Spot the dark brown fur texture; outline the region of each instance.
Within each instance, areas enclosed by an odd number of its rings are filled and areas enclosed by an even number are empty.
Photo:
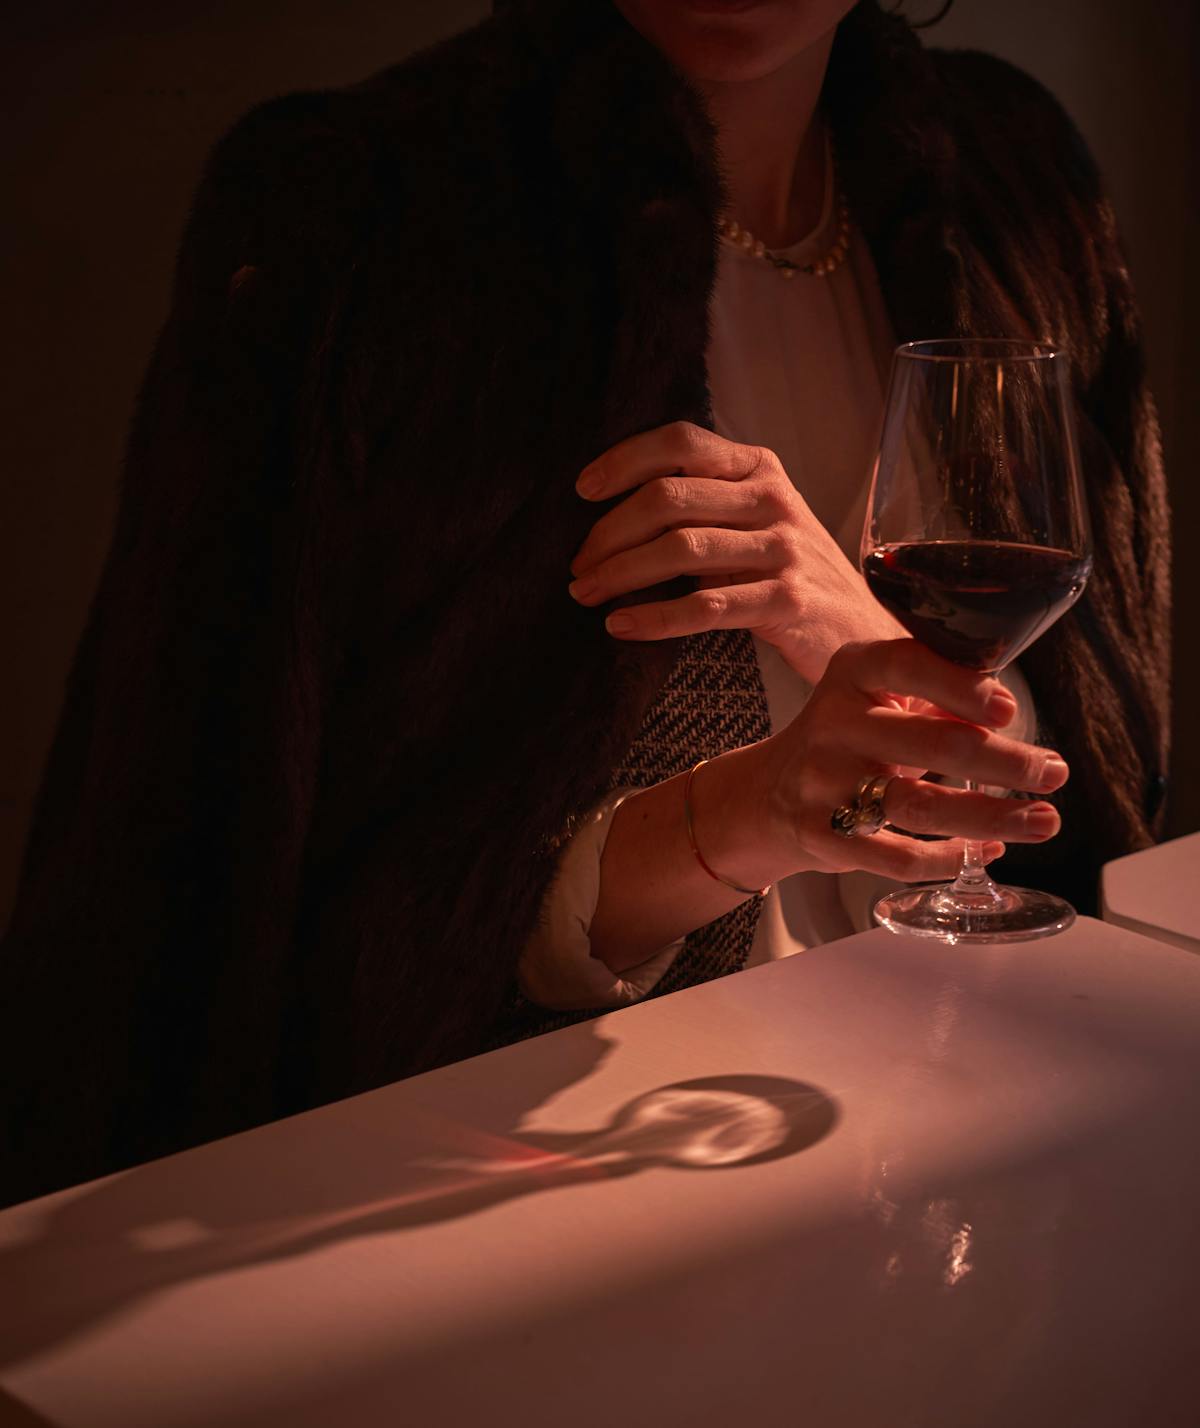
[[[523,0],[508,13],[349,90],[281,98],[251,113],[214,152],[183,241],[173,305],[139,399],[113,546],[71,677],[4,956],[5,1200],[18,1199],[471,1054],[487,1042],[563,840],[617,765],[674,656],[671,647],[624,648],[566,596],[567,563],[596,516],[572,491],[580,466],[623,436],[677,419],[707,422],[706,320],[721,195],[710,128],[693,94],[603,0]],[[930,53],[868,0],[841,27],[826,94],[850,198],[877,264],[898,340],[956,333],[1036,333],[1071,345],[1097,540],[1097,571],[1085,600],[1022,660],[1053,739],[1073,765],[1063,836],[1028,865],[1085,903],[1100,861],[1150,842],[1167,751],[1167,521],[1156,427],[1127,274],[1093,164],[1056,103],[1030,79],[984,55]]]

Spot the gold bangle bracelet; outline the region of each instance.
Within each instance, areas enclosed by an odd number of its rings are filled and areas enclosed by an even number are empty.
[[[735,891],[748,896],[765,896],[770,889],[770,884],[762,888],[745,888],[716,872],[705,859],[699,849],[695,836],[691,796],[693,783],[696,773],[710,760],[701,758],[689,771],[684,787],[684,802],[685,820],[688,839],[691,849],[701,867],[714,880]]]

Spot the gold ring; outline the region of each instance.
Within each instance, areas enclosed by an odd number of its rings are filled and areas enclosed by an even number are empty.
[[[872,836],[883,828],[886,822],[884,806],[887,789],[894,776],[889,774],[878,775],[869,774],[860,781],[852,802],[838,806],[831,816],[831,827],[835,834],[842,837]]]
[[[884,799],[894,775],[886,775],[868,776],[861,781],[856,794],[855,801],[859,822],[859,833],[866,836],[873,835],[882,829],[887,820],[884,811]]]

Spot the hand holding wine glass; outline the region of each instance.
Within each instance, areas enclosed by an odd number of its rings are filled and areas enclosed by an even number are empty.
[[[1004,669],[1074,603],[1082,592],[1091,569],[1090,534],[1080,477],[1066,357],[1049,344],[1004,339],[955,339],[905,344],[896,352],[862,544],[862,569],[873,594],[918,640],[945,658],[972,670],[994,674]],[[893,930],[957,941],[1010,941],[1042,936],[1064,929],[1075,917],[1070,905],[1051,894],[996,886],[986,874],[976,845],[969,844],[959,876],[952,885],[903,890],[880,901],[876,919]],[[869,819],[855,817],[866,794],[846,808],[846,835],[870,830]]]

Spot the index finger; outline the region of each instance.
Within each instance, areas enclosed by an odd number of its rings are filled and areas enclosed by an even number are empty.
[[[725,480],[740,480],[758,467],[761,458],[758,448],[740,445],[690,422],[674,422],[630,437],[616,444],[585,467],[575,483],[579,495],[590,500],[604,500],[619,495],[655,478],[678,474]]]
[[[906,637],[893,640],[843,646],[832,658],[827,672],[873,698],[887,694],[914,695],[924,698],[942,710],[962,720],[991,727],[1003,727],[1014,718],[1018,704],[1008,689],[994,676],[964,668],[941,657],[913,638]]]

